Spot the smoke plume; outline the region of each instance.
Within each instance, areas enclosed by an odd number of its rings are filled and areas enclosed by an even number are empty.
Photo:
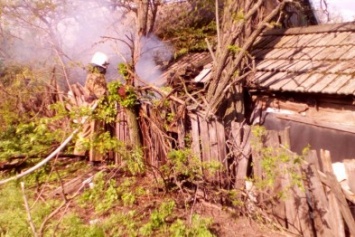
[[[136,36],[135,16],[133,12],[126,13],[124,9],[114,5],[111,1],[93,0],[78,0],[70,2],[65,1],[52,5],[56,7],[43,13],[47,22],[43,22],[43,18],[33,19],[32,5],[22,8],[16,8],[20,15],[12,16],[13,10],[9,8],[1,17],[8,20],[2,22],[2,29],[10,37],[5,37],[4,33],[0,36],[4,37],[0,42],[2,50],[6,45],[6,50],[1,51],[4,63],[11,62],[27,63],[39,67],[55,67],[60,68],[65,65],[68,73],[70,82],[77,82],[84,83],[86,75],[85,67],[89,64],[92,56],[96,51],[100,51],[108,55],[110,63],[106,76],[107,81],[120,80],[117,68],[119,63],[130,62],[132,54],[131,49],[132,42]],[[142,80],[151,83],[160,76],[161,72],[158,67],[157,63],[168,61],[172,55],[172,49],[153,35],[142,39],[142,54],[136,68],[137,73]]]

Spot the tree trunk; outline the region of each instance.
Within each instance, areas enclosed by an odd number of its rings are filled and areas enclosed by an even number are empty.
[[[209,110],[213,113],[217,112],[219,106],[223,103],[225,94],[236,84],[241,84],[246,77],[248,72],[252,69],[251,57],[248,52],[256,39],[270,21],[274,19],[280,12],[284,6],[285,2],[277,3],[276,7],[269,13],[265,14],[264,0],[242,0],[225,3],[223,16],[220,29],[221,35],[218,44],[219,46],[216,51],[216,62],[213,68],[213,76],[208,86],[207,95],[207,100],[210,106]]]
[[[141,57],[142,48],[141,41],[142,37],[147,37],[153,28],[158,8],[159,2],[155,0],[151,1],[147,0],[137,0],[136,3],[138,7],[137,12],[137,20],[138,30],[134,40],[134,44],[132,48],[133,52],[132,53],[132,74],[129,81],[127,81],[128,86],[136,86],[136,80],[138,76],[135,72],[135,68]],[[138,148],[142,147],[141,135],[139,127],[138,119],[139,115],[139,109],[135,108],[128,108],[127,111],[127,116],[129,127],[130,139],[133,147]],[[151,14],[148,13],[151,9]]]
[[[129,132],[130,142],[133,148],[141,148],[142,144],[140,136],[140,132],[138,122],[138,118],[137,113],[134,108],[130,108],[126,110],[127,115],[127,119]]]

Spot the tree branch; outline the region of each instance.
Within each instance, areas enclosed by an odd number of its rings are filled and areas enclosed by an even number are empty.
[[[38,237],[38,235],[35,228],[31,215],[30,210],[27,199],[25,194],[24,183],[25,182],[21,182],[21,188],[23,196],[24,203],[27,214],[27,218],[32,231],[34,237]]]

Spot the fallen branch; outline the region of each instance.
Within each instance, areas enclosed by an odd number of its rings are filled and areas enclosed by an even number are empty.
[[[32,219],[29,206],[28,203],[25,193],[24,184],[24,182],[21,182],[21,188],[23,196],[25,208],[26,209],[28,221],[30,226],[33,233],[33,236],[37,237],[38,236],[33,222]]]
[[[15,163],[9,163],[1,162],[0,165],[0,171],[8,170],[13,169],[19,168],[24,165],[27,160],[27,158],[22,158],[21,160]]]
[[[29,159],[44,158],[48,156],[48,155],[43,156],[33,155],[30,156],[26,155],[16,155],[18,156],[14,156],[7,159],[10,160],[14,160],[21,159],[25,159],[24,162],[27,159]],[[84,158],[85,156],[86,155],[82,155],[68,154],[60,153],[56,156],[59,158]],[[4,163],[3,165],[12,165],[10,164]],[[0,171],[2,166],[0,163]]]
[[[79,195],[81,191],[85,186],[86,185],[92,181],[93,177],[92,175],[91,177],[90,177],[82,182],[82,184],[72,197],[69,198],[64,200],[60,206],[59,206],[45,218],[40,227],[39,232],[41,235],[42,236],[45,229],[46,225],[50,219],[54,217],[64,206],[66,206],[66,210],[69,206],[71,201],[74,200],[75,197]]]
[[[22,173],[19,174],[15,176],[9,177],[11,178],[5,179],[0,181],[0,185],[4,184],[13,180],[15,180],[25,176],[31,173],[41,167],[53,158],[71,141],[73,137],[79,130],[80,129],[75,129],[64,142],[54,151],[46,158],[40,162],[36,165]]]

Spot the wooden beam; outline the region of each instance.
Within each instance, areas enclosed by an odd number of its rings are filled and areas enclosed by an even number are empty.
[[[277,114],[276,117],[280,119],[288,120],[311,125],[318,127],[326,128],[344,132],[353,133],[355,133],[355,127],[353,126],[349,126],[338,124],[331,123],[319,121],[316,120],[311,118],[299,115],[285,115]]]
[[[308,110],[309,106],[308,105],[303,103],[299,103],[288,101],[283,101],[275,99],[270,103],[270,106],[274,108],[281,109],[290,110],[299,113],[303,112],[307,110]]]

